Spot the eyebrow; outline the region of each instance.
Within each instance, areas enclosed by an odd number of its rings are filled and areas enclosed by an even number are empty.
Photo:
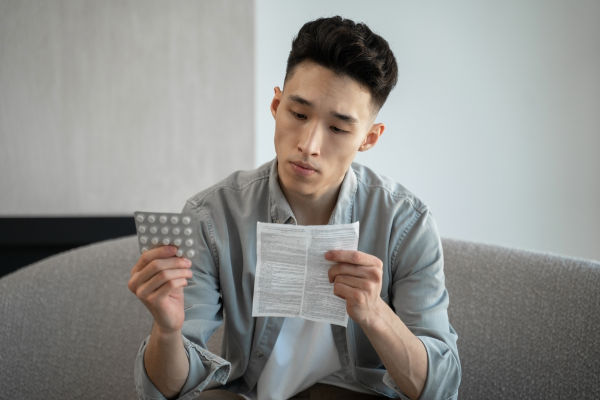
[[[297,95],[290,95],[290,100],[299,104],[309,106],[313,106],[313,103]]]
[[[336,112],[329,113],[334,117],[348,123],[354,124],[358,123],[358,119],[350,115],[340,113]],[[301,97],[297,95],[290,95],[290,100],[301,105],[312,107],[313,103],[308,100]]]

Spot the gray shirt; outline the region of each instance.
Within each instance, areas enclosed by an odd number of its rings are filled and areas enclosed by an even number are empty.
[[[180,395],[180,399],[191,399],[204,389],[222,385],[237,393],[248,393],[253,390],[278,337],[283,321],[280,317],[251,317],[256,257],[256,222],[285,223],[296,224],[296,219],[278,184],[277,164],[275,160],[252,171],[236,172],[221,182],[199,193],[187,201],[183,211],[192,215],[198,232],[195,238],[199,252],[192,260],[193,277],[190,285],[184,289],[186,318],[182,331],[184,344],[189,358],[190,373]],[[360,222],[359,250],[377,257],[383,261],[383,279],[381,297],[426,347],[429,369],[421,399],[456,399],[461,375],[460,363],[456,344],[457,336],[449,322],[447,313],[448,295],[445,285],[442,248],[436,225],[427,207],[405,188],[359,164],[353,163],[345,177],[329,224]],[[346,379],[388,397],[405,397],[395,385],[360,326],[350,319],[347,327],[330,326]],[[139,397],[146,399],[165,399],[148,379],[143,366],[143,355],[148,339],[141,344],[135,364],[135,381]],[[207,338],[224,322],[223,353],[218,356],[206,350]]]

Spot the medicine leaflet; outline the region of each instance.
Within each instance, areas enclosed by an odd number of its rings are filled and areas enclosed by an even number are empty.
[[[333,284],[329,282],[328,270],[334,264],[324,258],[325,253],[330,250],[354,250],[358,249],[359,229],[359,221],[352,224],[308,226],[262,223],[257,224],[257,259],[252,316],[300,317],[311,320],[346,326],[348,321],[345,300],[333,295]]]

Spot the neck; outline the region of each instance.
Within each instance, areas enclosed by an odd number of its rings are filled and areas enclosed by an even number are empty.
[[[336,190],[318,197],[312,196],[300,195],[283,190],[285,196],[294,214],[299,225],[324,225],[328,224],[330,218],[336,203],[340,188],[338,187]]]

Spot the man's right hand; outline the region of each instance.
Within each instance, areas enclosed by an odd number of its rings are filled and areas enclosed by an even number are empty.
[[[160,392],[166,397],[173,397],[178,394],[186,381],[189,371],[189,363],[182,341],[181,331],[185,317],[183,288],[187,285],[187,279],[192,277],[191,262],[187,259],[175,256],[177,248],[173,246],[162,246],[147,251],[142,254],[132,269],[128,287],[143,303],[151,313],[154,318],[153,328],[144,355],[144,366],[149,378]]]
[[[142,302],[153,316],[155,325],[162,333],[172,333],[181,330],[185,318],[183,289],[187,284],[187,279],[192,278],[191,261],[185,258],[175,256],[177,248],[173,246],[161,246],[147,251],[142,254],[132,269],[128,287]]]

